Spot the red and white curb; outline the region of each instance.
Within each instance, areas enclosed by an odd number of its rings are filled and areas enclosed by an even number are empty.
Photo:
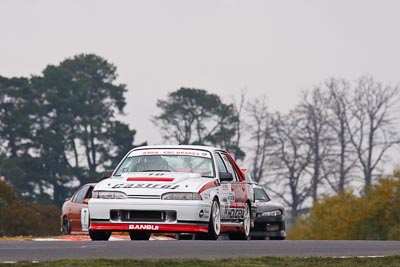
[[[91,241],[90,237],[85,235],[63,235],[65,236],[61,236],[42,238],[35,238],[31,240],[33,241]],[[115,236],[111,236],[109,240],[110,241],[121,241],[130,240],[130,237],[127,235],[119,235]],[[150,240],[175,240],[175,238],[173,238],[165,236],[152,236],[151,235]]]

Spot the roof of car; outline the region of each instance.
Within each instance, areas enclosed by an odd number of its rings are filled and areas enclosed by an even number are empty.
[[[264,187],[257,183],[251,183],[252,187],[255,188],[259,188],[264,189]]]
[[[82,185],[82,187],[85,186],[94,186],[98,183],[96,182],[92,183],[87,183]]]
[[[152,145],[148,146],[143,146],[132,149],[132,150],[147,149],[197,149],[209,151],[211,152],[223,150],[219,148],[210,146],[194,145]]]

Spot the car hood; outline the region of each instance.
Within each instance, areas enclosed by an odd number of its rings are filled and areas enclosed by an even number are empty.
[[[256,201],[257,211],[257,212],[272,211],[279,209],[283,211],[284,209],[283,205],[279,203],[270,201]]]
[[[121,191],[127,193],[128,195],[133,194],[161,194],[165,192],[175,191],[178,192],[197,192],[206,184],[215,180],[212,178],[206,178],[197,173],[167,172],[137,172],[133,173],[125,173],[120,176],[114,176],[98,183],[94,190],[102,190]]]

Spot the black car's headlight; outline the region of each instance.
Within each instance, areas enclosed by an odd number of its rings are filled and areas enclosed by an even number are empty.
[[[93,191],[92,194],[92,198],[103,199],[126,199],[127,197],[127,195],[125,193],[117,191]]]
[[[282,215],[282,211],[280,210],[275,210],[271,211],[266,211],[261,213],[260,216],[280,216]]]
[[[163,194],[161,198],[164,200],[202,200],[201,195],[197,193],[189,193],[183,192],[185,193],[167,193]]]

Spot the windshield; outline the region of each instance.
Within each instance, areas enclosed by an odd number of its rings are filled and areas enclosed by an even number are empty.
[[[124,160],[116,171],[115,175],[119,176],[123,173],[130,172],[149,172],[153,171],[198,173],[205,177],[215,177],[211,154],[205,151],[195,150],[169,149],[150,149],[146,150],[142,150],[132,151]]]
[[[255,198],[255,200],[264,201],[270,201],[270,199],[266,192],[261,188],[254,188]]]

